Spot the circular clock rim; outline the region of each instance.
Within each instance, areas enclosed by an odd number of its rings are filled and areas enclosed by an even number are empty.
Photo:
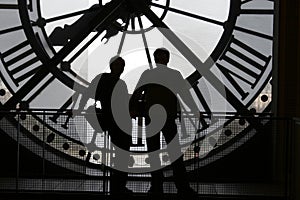
[[[215,63],[224,52],[224,50],[229,43],[228,42],[232,36],[234,25],[236,22],[239,12],[241,1],[237,0],[231,0],[230,5],[229,16],[227,21],[224,26],[224,31],[217,45],[211,55],[212,59]],[[27,22],[23,24],[26,27],[25,30],[26,35],[30,42],[35,52],[41,59],[45,61],[51,58],[49,56],[40,45],[38,40],[36,38],[33,31],[32,26],[29,26],[30,22],[28,14]],[[59,68],[55,68],[51,73],[61,81],[72,88],[73,88],[76,81],[73,80],[63,72],[58,69]],[[195,83],[201,78],[201,75],[196,71],[187,78],[190,82]],[[212,63],[209,61],[203,62],[203,66],[207,67],[211,67]],[[266,83],[270,81],[271,72],[265,80]],[[28,12],[27,8],[23,8],[23,13]],[[248,108],[253,101],[253,99],[246,106]],[[68,78],[68,84],[65,83],[65,78]],[[264,88],[260,87],[259,91],[260,91]],[[253,98],[258,98],[256,94]],[[265,82],[263,85],[266,86]],[[79,87],[83,89],[85,88]],[[21,1],[23,0],[18,0]]]

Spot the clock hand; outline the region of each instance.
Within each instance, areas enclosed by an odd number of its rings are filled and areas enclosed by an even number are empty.
[[[104,9],[102,6],[98,5],[94,5],[86,12],[75,22],[71,25],[65,25],[64,28],[60,27],[56,27],[53,32],[49,35],[50,40],[54,46],[63,46],[67,44],[69,40],[73,39],[76,35],[76,32],[80,30],[85,29],[89,26],[89,22],[98,14]]]
[[[55,74],[55,70],[57,65],[61,63],[65,57],[66,57],[85,39],[91,32],[97,28],[100,29],[105,27],[117,18],[119,14],[119,10],[123,4],[124,0],[122,1],[113,1],[105,5],[105,9],[98,13],[94,17],[90,22],[86,29],[81,29],[77,31],[76,36],[59,51],[49,60],[43,60],[43,65],[31,78],[27,83],[14,94],[14,96],[9,99],[5,104],[0,106],[0,110],[8,110],[15,109],[15,107],[31,90],[51,72],[51,73]],[[26,6],[26,1],[19,1],[20,5]],[[29,16],[27,12],[24,12],[25,16]],[[23,19],[25,23],[30,23]]]
[[[225,24],[225,22],[223,22],[212,19],[198,15],[185,11],[184,11],[174,8],[163,5],[158,4],[153,2],[152,1],[150,5],[155,7],[163,9],[167,9],[168,11],[172,12],[185,16],[200,20],[211,23],[222,26],[226,25]]]
[[[98,9],[97,7],[91,8],[93,7],[86,9],[70,13],[57,16],[45,19],[41,18],[43,19],[36,20],[38,21],[34,23],[38,23],[39,20],[45,24],[51,23],[54,22],[61,20],[63,20],[74,17],[85,14],[85,13],[89,12],[93,12],[97,10]]]
[[[132,7],[145,15],[155,26],[160,28],[159,30],[182,54],[198,71],[201,75],[205,77],[220,94],[225,98],[230,100],[231,104],[236,110],[245,115],[249,116],[248,120],[256,129],[261,130],[263,126],[259,121],[255,119],[253,113],[251,113],[229,89],[210,71],[208,67],[204,66],[201,60],[178,38],[176,34],[173,33],[165,23],[160,20],[152,10],[148,7],[144,1],[138,0],[129,0]],[[194,85],[193,81],[190,85]],[[200,69],[199,65],[202,65]]]
[[[67,44],[69,40],[74,39],[72,38],[76,37],[76,32],[79,30],[85,29],[89,27],[91,22],[99,13],[103,12],[103,9],[106,9],[107,6],[104,6],[97,4],[95,5],[94,5],[86,12],[75,22],[73,24],[69,25],[66,24],[63,28],[61,27],[56,27],[49,37],[52,44],[52,45],[57,46],[63,46]],[[116,35],[125,28],[120,23],[116,21],[113,20],[105,29],[107,31],[106,34],[103,39],[105,38],[108,39]],[[118,18],[123,19],[121,20],[126,21],[127,16],[127,12],[125,9],[121,9]],[[98,28],[96,27],[94,31],[102,32],[104,28]]]
[[[141,29],[142,36],[144,45],[145,46],[145,50],[147,57],[150,69],[153,69],[153,66],[151,58],[149,49],[146,37],[144,27],[143,29],[143,24],[142,20],[140,16],[138,16],[138,19],[139,25]]]

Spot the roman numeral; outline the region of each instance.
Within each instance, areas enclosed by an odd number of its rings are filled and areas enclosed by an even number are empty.
[[[19,8],[18,5],[19,4],[15,4],[13,3],[11,4],[0,4],[0,9],[11,10],[15,10]],[[33,11],[32,2],[32,0],[27,0],[27,6],[29,11]]]
[[[234,29],[238,31],[246,33],[252,35],[272,41],[273,40],[273,36],[269,35],[256,31],[248,29],[243,27],[237,26],[235,26]]]
[[[272,15],[274,14],[274,10],[272,9],[241,9],[240,15],[241,14],[256,15]]]
[[[0,10],[10,10],[16,12],[18,12],[19,7],[17,3],[13,4],[0,4]],[[5,29],[0,30],[0,35],[1,35],[13,32],[18,31],[23,29],[23,26],[21,25],[17,25],[17,26],[5,28]],[[29,0],[27,5],[28,10],[32,12],[33,10],[32,4],[32,0]]]
[[[219,63],[215,64],[225,77],[239,94],[243,101],[249,94],[248,89],[245,89],[245,85],[250,87],[252,89],[255,87],[263,74],[266,68],[269,64],[272,56],[266,56],[244,43],[232,37],[231,42],[226,51],[222,56]],[[238,79],[242,82],[238,82],[237,80]]]
[[[13,47],[5,52],[1,53],[0,51],[0,58],[5,68],[11,79],[17,87],[18,86],[19,86],[21,82],[32,76],[40,67],[42,65],[32,49],[28,41],[24,41]]]
[[[250,0],[246,0],[241,2],[241,6],[240,13],[238,14],[249,17],[264,16],[272,16],[275,14],[274,11],[274,2],[273,2],[269,0],[262,0],[258,1]],[[273,40],[273,36],[271,35],[266,34],[260,31],[252,30],[248,28],[241,26],[235,26],[235,30],[252,35],[263,38],[269,40]],[[263,2],[270,2],[268,8],[266,8],[262,9],[260,3],[262,3]],[[259,2],[258,5],[256,2]],[[248,6],[243,6],[246,5]]]
[[[18,9],[18,5],[16,4],[0,4],[0,9],[9,10],[11,10]]]
[[[23,27],[22,25],[19,26],[17,26],[5,29],[1,30],[0,31],[0,35],[1,35],[13,32],[18,31],[24,28]]]
[[[255,0],[244,0],[240,3],[242,4],[246,4],[250,2],[255,2]],[[274,0],[259,0],[259,2],[264,2],[262,1],[269,2],[274,2]]]
[[[253,4],[252,8],[248,9],[250,8],[245,9],[241,8],[241,10],[240,14],[246,14],[263,15],[272,15],[274,14],[274,10],[273,7],[269,9],[263,9],[259,8],[260,6],[259,7],[258,5],[258,9],[255,8],[255,4]],[[241,3],[242,6],[246,4],[249,4],[249,2],[251,3],[256,1],[252,0],[246,0],[242,2]],[[270,0],[261,0],[259,1],[260,3],[265,2],[270,2]],[[270,5],[273,5],[271,2]]]

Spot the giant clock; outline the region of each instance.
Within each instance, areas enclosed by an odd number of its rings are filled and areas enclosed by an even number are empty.
[[[192,147],[188,149],[185,158],[187,162],[197,156],[201,166],[219,158],[218,153],[223,152],[228,153],[235,149],[230,145],[240,140],[247,134],[252,135],[265,125],[253,118],[258,113],[270,112],[272,71],[274,58],[273,52],[275,1],[265,0],[190,0],[186,1],[174,0],[119,0],[103,1],[61,0],[0,0],[0,7],[0,74],[1,81],[0,90],[1,110],[27,109],[57,109],[47,111],[47,115],[41,112],[25,115],[1,116],[1,129],[14,138],[13,129],[22,126],[22,131],[38,145],[45,144],[50,147],[49,154],[62,158],[69,157],[68,161],[73,165],[84,165],[88,162],[91,169],[97,170],[97,165],[103,164],[103,153],[97,149],[88,149],[104,137],[102,133],[96,133],[91,130],[91,136],[83,139],[72,132],[79,118],[72,118],[68,110],[76,108],[82,93],[96,74],[106,71],[109,58],[117,54],[122,55],[129,62],[124,78],[130,85],[132,80],[137,81],[143,68],[139,71],[138,66],[154,67],[151,54],[155,48],[165,44],[178,59],[171,57],[171,66],[179,70],[191,85],[190,90],[204,115],[198,127],[194,127],[196,135]],[[217,112],[230,112],[230,118],[210,117]],[[226,102],[219,108],[215,101]],[[153,39],[153,35],[158,35],[162,42]],[[192,122],[184,121],[180,122],[188,126]],[[239,119],[240,115],[247,116],[246,120]],[[207,148],[200,148],[204,143]],[[128,73],[135,70],[136,74]],[[55,162],[60,159],[51,159]]]

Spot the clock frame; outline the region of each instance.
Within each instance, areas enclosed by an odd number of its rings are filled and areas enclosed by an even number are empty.
[[[126,34],[137,34],[146,39],[145,32],[150,31],[156,27],[161,27],[170,31],[166,33],[162,33],[186,59],[197,69],[186,78],[190,84],[193,95],[201,105],[202,112],[208,114],[209,118],[202,121],[202,126],[208,125],[208,129],[203,129],[207,142],[215,134],[222,138],[215,141],[210,151],[217,152],[229,141],[234,141],[240,134],[229,134],[230,127],[238,123],[241,127],[240,135],[247,133],[254,134],[256,130],[263,128],[264,124],[254,119],[256,113],[270,113],[271,94],[263,91],[271,87],[273,56],[273,29],[266,31],[260,27],[249,27],[248,21],[254,20],[256,22],[263,18],[268,18],[265,22],[272,27],[275,7],[275,2],[266,0],[262,1],[248,0],[229,0],[230,3],[227,20],[223,21],[212,19],[172,7],[172,1],[168,0],[163,4],[131,0],[131,9],[135,10],[134,15],[129,15],[123,28],[132,27]],[[67,110],[75,107],[80,95],[88,85],[89,81],[77,75],[73,70],[69,60],[64,59],[92,32],[98,28],[95,38],[100,36],[100,34],[112,21],[116,20],[121,9],[127,3],[114,1],[96,14],[95,20],[91,20],[91,26],[72,39],[57,51],[53,46],[50,37],[45,28],[52,21],[56,21],[55,17],[48,19],[43,18],[39,0],[19,0],[16,4],[0,3],[0,11],[19,18],[15,26],[1,28],[0,35],[4,40],[12,40],[12,35],[20,36],[17,41],[13,41],[10,46],[0,50],[1,66],[2,94],[1,109],[6,110],[14,109],[19,106],[27,107],[47,89],[53,83],[61,83],[70,94],[60,105],[54,113],[45,120],[45,117],[37,114],[27,117],[23,120],[17,117],[8,120],[15,126],[21,125],[26,133],[43,142],[45,135],[33,129],[39,127],[46,127],[46,138],[56,137],[58,141],[65,141],[57,148],[49,142],[48,145],[61,153],[75,159],[88,161],[92,164],[101,164],[93,159],[93,152],[89,152],[87,147],[81,142],[67,135],[65,130],[74,122]],[[174,13],[216,25],[222,27],[224,30],[216,46],[206,61],[201,61],[164,21],[170,11]],[[230,103],[231,111],[235,113],[230,119],[226,120],[217,128],[210,131],[209,127],[216,123],[210,115],[216,111],[210,108],[209,101],[203,91],[203,84],[207,82],[220,93],[222,97]],[[137,30],[131,19],[135,19],[143,27],[141,16],[146,17],[152,22],[153,27]],[[92,38],[73,54],[74,60],[83,53],[82,49],[86,48],[95,40]],[[211,162],[216,159],[210,159],[215,155],[211,154],[202,158],[200,162],[205,163]],[[157,16],[150,8],[155,7],[163,10],[163,15]],[[198,137],[194,142],[193,147],[197,147],[204,138]],[[239,116],[248,116],[246,123],[241,123]],[[150,52],[145,42],[145,52],[149,61]],[[25,125],[32,120],[36,121],[34,127]],[[255,110],[256,103],[261,101],[259,110]],[[74,155],[70,149],[77,149],[78,153]],[[64,144],[69,144],[68,152],[64,148]],[[222,77],[215,76],[216,72],[221,73]],[[101,24],[99,29],[99,19],[104,19]],[[261,48],[265,45],[269,48]],[[202,155],[208,155],[204,151]],[[79,13],[75,11],[74,15]],[[62,125],[66,127],[58,127]]]

